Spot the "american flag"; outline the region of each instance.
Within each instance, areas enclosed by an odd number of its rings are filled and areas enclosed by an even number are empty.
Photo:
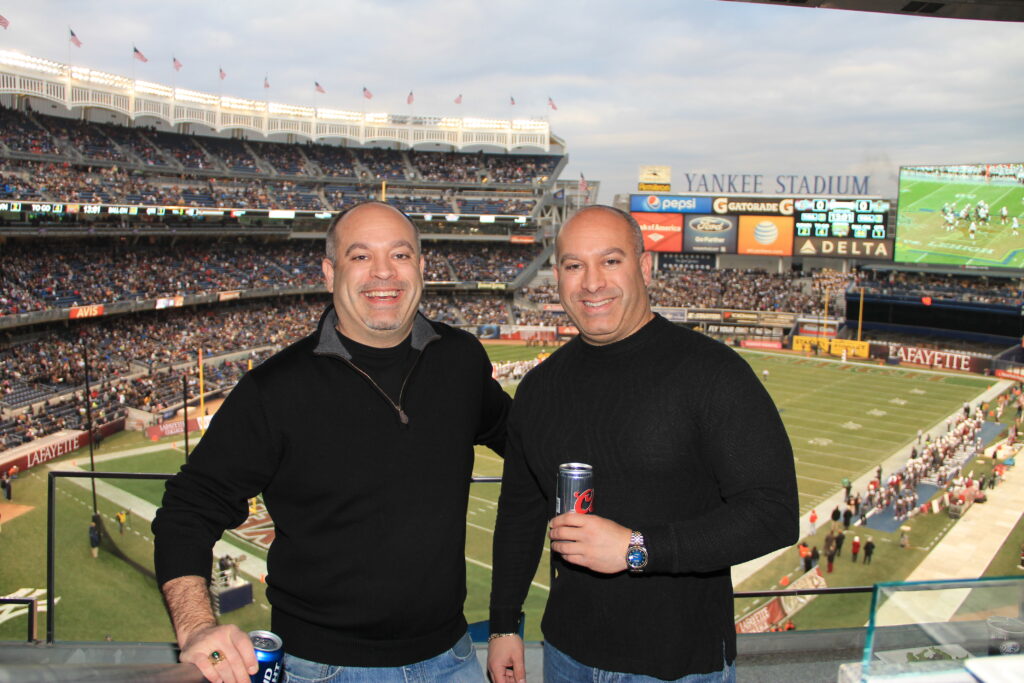
[[[413,91],[410,91],[407,97],[407,104],[411,106],[414,102],[414,96]]]
[[[1,15],[0,16],[0,26],[1,26],[6,30],[9,26],[9,20],[5,17]]]
[[[587,194],[589,190],[589,186],[583,174],[584,173],[580,173],[580,179],[578,183],[578,192],[581,194]]]
[[[180,71],[183,66],[183,65],[176,57],[172,57],[172,65],[175,71]]]
[[[224,80],[227,76],[226,72],[220,67],[219,68],[219,78],[220,80]]]
[[[263,86],[266,90],[270,88],[269,77],[265,75]]]
[[[77,36],[73,30],[69,28],[69,41],[78,48],[82,47],[82,42]]]
[[[326,93],[325,89],[319,84],[320,83],[315,81],[314,83],[315,89],[315,91],[319,93],[324,94]]]
[[[364,86],[362,89],[362,93],[364,98],[367,99],[371,99],[374,97],[373,96],[372,92],[368,90],[368,88]]]
[[[455,104],[459,104],[461,105],[463,100],[463,96],[461,93],[455,98],[454,102]]]
[[[549,107],[553,110],[557,110],[558,108],[552,98],[549,95],[547,102]]]
[[[511,106],[515,106],[516,104],[516,102],[513,96],[510,96],[510,104]]]
[[[143,53],[139,51],[137,47],[133,46],[133,57],[137,60],[144,63],[148,62],[148,60]]]

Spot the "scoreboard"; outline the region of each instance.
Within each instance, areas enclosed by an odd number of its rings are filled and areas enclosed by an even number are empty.
[[[746,195],[647,195],[630,195],[630,212],[639,224],[644,235],[645,247],[648,251],[773,256],[825,257],[892,260],[893,241],[889,228],[891,201],[876,197]]]
[[[886,238],[887,227],[890,205],[886,200],[862,198],[845,199],[829,198],[808,198],[794,200],[794,214],[795,218],[794,233],[796,237],[839,238],[849,238],[863,240],[881,240]]]

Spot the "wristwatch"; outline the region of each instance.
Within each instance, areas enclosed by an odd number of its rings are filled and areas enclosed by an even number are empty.
[[[648,551],[644,543],[644,538],[641,532],[633,530],[630,537],[629,546],[626,553],[626,563],[628,568],[631,573],[637,574],[641,573],[648,563],[649,556]]]

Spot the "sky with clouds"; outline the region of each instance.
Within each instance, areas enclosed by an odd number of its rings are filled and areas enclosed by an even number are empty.
[[[1024,160],[1024,24],[952,20],[703,0],[657,0],[634,4],[615,0],[353,0],[337,2],[295,2],[180,0],[158,3],[118,0],[12,0],[0,7],[11,26],[0,34],[0,47],[151,81],[215,93],[331,108],[431,115],[548,118],[554,133],[566,142],[571,161],[564,177],[602,180],[601,201],[634,189],[640,164],[668,165],[677,181],[689,173],[871,175],[870,192],[895,197],[898,165]],[[131,59],[133,44],[150,59],[145,65]],[[80,49],[68,44],[69,26],[84,44]],[[360,96],[364,85],[376,96],[369,104]],[[173,55],[185,65],[177,74],[170,65]],[[413,106],[405,104],[410,89],[416,94]],[[219,66],[229,75],[222,83],[217,77]],[[314,80],[328,92],[316,95]]]

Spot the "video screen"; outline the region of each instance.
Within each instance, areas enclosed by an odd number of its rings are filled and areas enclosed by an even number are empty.
[[[1024,235],[1020,232],[1024,219],[1024,163],[935,166],[909,166],[900,168],[895,252],[893,260],[903,263],[958,266],[967,269],[1024,269]]]

